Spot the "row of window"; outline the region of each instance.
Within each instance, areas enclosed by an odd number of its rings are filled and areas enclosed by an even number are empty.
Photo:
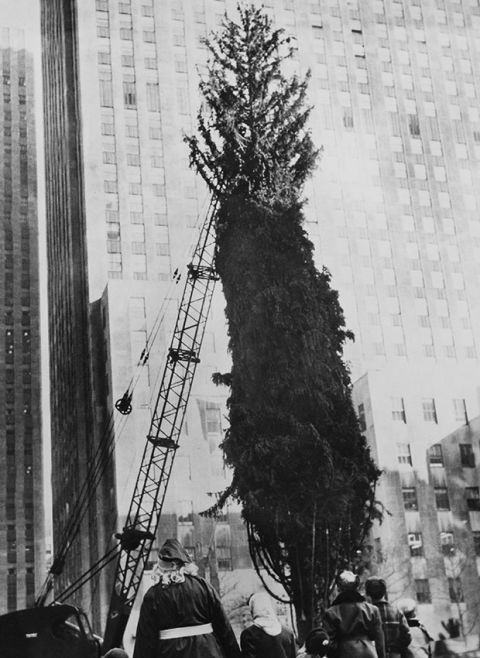
[[[153,224],[156,226],[167,226],[168,222],[167,213],[153,213]],[[130,222],[133,224],[144,224],[144,216],[142,211],[130,211]],[[107,207],[106,212],[106,219],[107,223],[115,223],[119,221],[119,216],[118,211]]]
[[[415,579],[414,583],[416,598],[418,603],[431,603],[432,601],[429,579]],[[458,603],[465,601],[460,577],[453,578],[449,577],[448,579],[449,597],[451,602]]]
[[[404,509],[410,511],[418,511],[418,506],[417,490],[416,487],[402,487],[402,494]],[[465,488],[465,498],[467,510],[472,511],[480,511],[480,492],[479,487],[471,486]],[[447,487],[433,487],[436,509],[440,511],[446,511],[450,510],[450,501]]]
[[[7,611],[12,612],[18,610],[17,593],[17,569],[14,567],[9,567],[7,573],[6,583],[7,597]],[[27,607],[31,607],[33,605],[35,592],[34,571],[34,567],[26,567],[25,572],[25,589],[26,599],[25,603]]]
[[[411,557],[424,557],[424,543],[422,533],[418,532],[408,533],[408,543]],[[446,557],[453,557],[456,553],[456,548],[454,535],[452,531],[440,532],[440,544],[442,552]],[[475,556],[480,556],[480,531],[472,531],[473,549]]]
[[[391,397],[391,415],[393,420],[407,423],[407,418],[404,399],[403,397]],[[435,398],[422,398],[422,412],[424,421],[438,423],[438,419]],[[465,423],[469,423],[465,399],[452,399],[453,409],[454,421]],[[357,415],[359,420],[361,432],[366,430],[366,424],[365,405],[361,402],[357,408]]]
[[[148,128],[148,135],[149,139],[156,140],[162,140],[162,131],[160,125],[150,125]],[[102,135],[115,135],[115,128],[113,122],[105,121],[101,123],[101,131]],[[125,129],[126,137],[137,138],[139,137],[139,131],[138,126],[135,122],[135,124],[126,124]]]
[[[474,468],[476,464],[475,456],[472,444],[460,444],[459,449],[460,463],[463,468]],[[408,465],[412,466],[411,445],[410,443],[400,442],[402,443],[397,443],[397,459],[399,464]],[[428,449],[428,464],[436,466],[444,466],[444,458],[441,444],[435,444]]]
[[[102,107],[113,107],[114,104],[113,89],[111,74],[108,74],[108,79],[105,78],[107,74],[103,73],[99,81],[100,99],[100,103]],[[146,83],[146,107],[148,111],[155,112],[160,112],[160,105],[159,82],[153,83]],[[137,105],[137,95],[136,84],[134,80],[123,80],[123,96],[124,106],[129,109],[135,109]]]

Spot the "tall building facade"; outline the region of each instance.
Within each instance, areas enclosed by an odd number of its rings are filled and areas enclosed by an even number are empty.
[[[35,132],[33,58],[25,46],[23,32],[2,28],[0,32],[2,91],[0,99],[0,148],[2,165],[0,187],[0,209],[1,217],[0,246],[2,275],[0,325],[4,340],[1,359],[0,392],[2,412],[0,422],[0,577],[1,583],[0,614],[32,605],[35,591],[45,577],[45,525],[44,521],[41,413],[39,274]]]
[[[303,74],[310,68],[311,128],[315,143],[324,147],[320,163],[306,189],[306,227],[314,244],[317,263],[329,267],[355,341],[347,347],[359,413],[370,405],[382,413],[407,398],[418,416],[395,443],[411,445],[410,477],[423,468],[425,449],[456,429],[462,399],[470,419],[479,414],[478,386],[480,305],[477,293],[480,273],[480,191],[476,183],[480,167],[480,40],[480,8],[477,0],[275,0],[263,0],[266,13],[298,41],[292,70]],[[46,101],[47,195],[52,230],[49,246],[51,272],[52,380],[55,395],[68,396],[53,402],[54,497],[60,513],[66,486],[72,495],[79,484],[72,472],[83,464],[90,436],[98,441],[118,399],[134,385],[133,410],[128,420],[115,417],[115,462],[102,501],[105,522],[99,531],[105,542],[121,524],[133,487],[166,350],[181,287],[172,276],[183,271],[209,196],[190,168],[182,134],[195,131],[199,77],[205,70],[207,51],[202,39],[237,9],[235,0],[154,0],[58,2],[42,1],[45,52],[44,85]],[[228,369],[223,301],[219,293],[213,304],[200,365],[192,393],[182,441],[166,503],[166,527],[201,557],[206,549],[195,516],[227,482],[219,446],[224,428],[225,393],[211,384],[211,373]],[[380,414],[370,438],[380,466],[403,474],[393,456],[391,427]],[[234,552],[232,522],[215,531],[208,545],[222,550],[224,567]],[[395,509],[407,529],[397,538],[408,558],[409,512],[399,504]],[[451,602],[440,604],[432,587],[432,605],[418,593],[419,602],[446,615]],[[92,410],[68,428],[62,427],[85,405]],[[440,597],[448,596],[448,575],[438,575]],[[433,405],[438,421],[421,424]],[[416,580],[428,580],[434,567],[429,564]],[[140,356],[146,347],[151,355],[146,364]],[[76,373],[60,371],[68,362]],[[405,592],[415,593],[410,580]],[[73,467],[66,480],[66,463]],[[403,487],[398,474],[397,495]],[[66,343],[67,332],[77,338]],[[437,514],[429,502],[428,514]]]

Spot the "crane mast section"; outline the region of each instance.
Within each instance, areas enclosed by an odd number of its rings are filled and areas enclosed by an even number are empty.
[[[104,639],[103,651],[121,644],[123,633],[140,584],[158,526],[178,444],[196,367],[200,361],[199,355],[217,276],[214,267],[215,245],[216,203],[212,201],[203,226],[192,259],[187,268],[187,275],[172,337],[135,486],[123,532],[119,534],[121,550],[114,578],[114,584]]]

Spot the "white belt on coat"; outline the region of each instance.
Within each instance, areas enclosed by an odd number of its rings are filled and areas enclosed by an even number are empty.
[[[159,630],[159,640],[167,640],[213,633],[213,627],[211,623],[205,624]]]

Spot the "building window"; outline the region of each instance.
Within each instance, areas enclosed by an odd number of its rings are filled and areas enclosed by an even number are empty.
[[[401,421],[406,423],[406,417],[404,403],[404,398],[392,398],[392,419]]]
[[[441,548],[443,555],[447,557],[451,557],[455,552],[454,541],[454,537],[453,532],[450,531],[440,532],[440,540]]]
[[[459,422],[468,424],[468,418],[465,399],[454,399],[453,401],[455,420]]]
[[[178,517],[178,524],[193,524],[193,502],[190,500],[181,500],[179,506],[180,510]]]
[[[410,134],[414,136],[419,136],[420,134],[420,129],[418,117],[417,115],[409,115],[409,126]]]
[[[157,83],[147,83],[146,87],[147,97],[147,108],[149,111],[153,111],[157,112],[160,111],[160,107],[159,84]]]
[[[213,402],[206,402],[206,428],[208,434],[220,434],[222,429],[221,424],[221,415],[220,408],[218,404]]]
[[[480,531],[473,531],[472,534],[474,552],[477,557],[480,556]]]
[[[448,578],[449,596],[451,602],[456,603],[464,602],[464,595],[460,577]]]
[[[435,401],[433,398],[426,398],[422,400],[423,417],[425,421],[429,422],[433,422],[437,423],[438,421],[436,412]]]
[[[364,432],[365,430],[366,432],[366,423],[365,408],[363,403],[362,403],[358,405],[357,412],[360,431]]]
[[[409,443],[397,443],[397,455],[398,463],[401,464],[412,465],[411,451]]]
[[[411,557],[419,557],[423,556],[424,552],[423,547],[423,539],[421,533],[408,533],[408,543]]]
[[[8,612],[16,611],[17,607],[17,593],[16,572],[16,568],[9,568],[7,575],[7,608]]]
[[[459,444],[460,452],[460,458],[462,467],[469,468],[475,468],[475,456],[473,452],[473,448],[471,444]]]
[[[129,40],[131,41],[133,37],[132,28],[130,27],[121,27],[120,30],[120,38],[123,40]]]
[[[111,59],[110,52],[105,52],[101,51],[99,52],[98,53],[98,64],[103,65],[108,65],[111,63]]]
[[[101,127],[101,133],[104,135],[113,135],[114,133],[114,124],[110,122],[102,122]]]
[[[141,187],[141,183],[134,182],[130,182],[128,185],[128,193],[131,195],[141,195],[142,191]]]
[[[124,103],[125,107],[130,108],[136,108],[136,96],[135,81],[123,81],[123,89]]]
[[[466,497],[467,509],[471,511],[480,511],[480,496],[479,487],[466,487],[465,492]]]
[[[438,465],[443,466],[444,464],[442,447],[441,444],[434,444],[429,448],[428,453],[428,459],[430,465]]]
[[[169,254],[169,244],[167,243],[157,243],[156,246],[156,255],[163,256],[168,256]]]
[[[130,222],[133,224],[143,224],[143,213],[140,211],[131,211],[130,214]]]
[[[97,36],[101,38],[108,38],[109,36],[109,28],[108,24],[98,24],[97,27]]]
[[[104,151],[103,154],[103,163],[106,164],[115,164],[116,162],[116,156],[115,152],[109,151]]]
[[[127,153],[126,156],[127,161],[127,165],[132,166],[140,166],[140,157],[139,153]]]
[[[132,137],[137,138],[138,136],[138,128],[137,124],[127,124],[126,127],[126,136],[128,137]]]
[[[415,487],[403,487],[402,490],[403,501],[405,510],[414,510],[414,511],[418,510],[417,493]]]
[[[146,57],[144,61],[146,70],[147,69],[156,69],[157,67],[157,62],[156,58],[152,57]]]
[[[131,7],[130,3],[120,2],[119,5],[119,13],[124,14],[131,14]]]
[[[100,103],[102,107],[113,107],[113,99],[112,84],[111,79],[99,79],[100,99]]]
[[[123,67],[127,67],[129,68],[134,67],[134,56],[130,54],[125,54],[125,53],[121,55],[121,63]]]
[[[415,586],[416,598],[418,603],[431,603],[431,596],[429,583],[428,579],[415,579],[414,584],[415,582]]]
[[[143,38],[144,42],[150,43],[154,43],[155,41],[155,32],[150,30],[145,30],[143,33]]]
[[[164,213],[154,213],[153,217],[155,226],[167,226],[168,224],[168,219],[166,214]]]
[[[449,500],[448,491],[446,487],[435,487],[434,489],[435,501],[437,510],[450,510],[450,505]]]
[[[117,191],[117,181],[115,180],[105,180],[104,183],[104,191],[107,193],[116,193]]]

